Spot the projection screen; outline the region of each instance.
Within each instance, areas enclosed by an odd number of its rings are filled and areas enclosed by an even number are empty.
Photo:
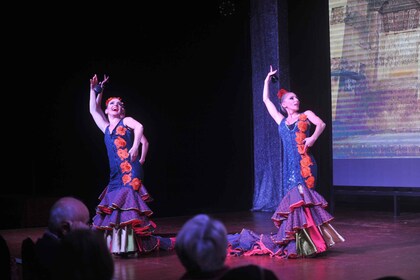
[[[331,97],[332,106],[333,186],[420,187],[420,33],[420,2],[408,0],[389,1],[359,0],[329,0],[330,25]]]

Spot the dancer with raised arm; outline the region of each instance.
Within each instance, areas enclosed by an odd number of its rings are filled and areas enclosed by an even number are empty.
[[[286,193],[271,218],[278,229],[276,233],[260,235],[244,228],[241,233],[229,235],[230,247],[230,253],[234,255],[243,255],[268,254],[287,258],[312,257],[324,252],[331,246],[338,242],[343,242],[344,238],[331,226],[330,221],[334,219],[326,210],[327,202],[315,189],[317,181],[317,164],[311,152],[312,147],[325,128],[325,123],[311,110],[299,112],[300,102],[298,96],[293,92],[281,88],[277,93],[280,109],[271,101],[269,88],[271,81],[271,77],[278,72],[271,67],[265,79],[262,98],[268,112],[278,126],[278,131],[283,145],[282,158],[282,186]]]
[[[101,110],[101,103],[104,86],[110,78],[105,75],[103,81],[99,81],[96,74],[90,80],[90,98],[89,105],[90,113],[99,129],[104,133],[105,144],[107,149],[110,171],[109,183],[99,197],[100,202],[96,210],[96,214],[93,218],[93,228],[103,231],[111,252],[116,255],[127,256],[142,253],[146,253],[156,249],[171,250],[174,246],[174,239],[152,235],[157,225],[149,219],[153,212],[146,203],[152,200],[143,183],[143,175],[142,163],[145,159],[145,154],[139,154],[139,147],[141,143],[149,144],[143,134],[144,128],[142,124],[135,119],[125,115],[124,104],[121,97],[109,97],[105,103],[105,110]]]

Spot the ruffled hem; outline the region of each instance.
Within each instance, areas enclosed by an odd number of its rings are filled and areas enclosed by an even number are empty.
[[[109,248],[113,254],[125,257],[139,253],[147,253],[156,250],[171,250],[174,248],[175,238],[164,237],[153,235],[157,225],[149,218],[153,213],[146,203],[148,197],[151,199],[143,185],[139,191],[135,191],[130,187],[113,188],[106,187],[99,197],[100,202],[96,209],[96,214],[93,218],[93,227],[97,230],[103,231]]]
[[[106,231],[104,231],[104,236],[108,246],[110,252],[118,256],[127,257],[139,253],[148,253],[157,250],[164,250],[168,251],[174,249],[175,242],[175,238],[157,236],[151,235],[147,236],[139,235],[130,225],[128,226],[119,228]]]
[[[240,234],[228,234],[228,256],[243,256],[264,255],[268,255],[272,257],[287,258],[291,259],[300,258],[314,257],[327,251],[332,246],[339,242],[343,242],[346,240],[329,224],[325,224],[320,227],[309,229],[305,228],[297,231],[295,234],[295,238],[281,243],[275,241],[275,234],[257,234],[248,229],[243,229]]]
[[[148,217],[152,215],[153,213],[146,203],[141,199],[140,194],[129,187],[123,187],[123,188],[109,192],[104,191],[100,197],[101,200],[96,210],[96,214],[93,218],[93,226],[98,229],[107,230],[123,227],[129,225],[133,227],[138,234],[147,235],[152,232],[153,232],[156,226]]]
[[[285,221],[290,224],[285,228],[291,232],[297,229],[305,227],[307,223],[303,207],[307,207],[311,210],[315,225],[320,225],[333,220],[333,217],[325,210],[328,205],[327,201],[318,193],[313,189],[309,189],[305,187],[300,188],[296,186],[287,193],[278,206],[271,218],[276,226],[276,227],[280,227]]]
[[[267,255],[284,258],[291,258],[312,257],[322,253],[338,242],[343,242],[344,238],[334,229],[330,223],[333,218],[325,209],[327,207],[327,203],[324,198],[313,189],[295,187],[283,199],[272,217],[274,224],[278,229],[277,233],[263,234],[257,234],[248,229],[243,229],[241,233],[228,235],[228,240],[229,244],[228,251],[229,255],[242,255],[246,256],[257,255]]]

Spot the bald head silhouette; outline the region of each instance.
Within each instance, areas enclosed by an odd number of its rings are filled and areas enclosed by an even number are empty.
[[[90,219],[89,211],[86,205],[80,200],[76,198],[67,196],[69,197],[63,197],[56,201],[51,208],[50,213],[49,219],[48,226],[49,231],[54,234],[60,238],[72,230],[82,228],[89,228],[88,224]]]

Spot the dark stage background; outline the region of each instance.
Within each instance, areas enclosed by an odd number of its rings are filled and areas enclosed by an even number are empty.
[[[122,96],[127,107],[127,114],[143,123],[150,146],[145,165],[145,185],[154,199],[150,205],[155,217],[179,215],[204,211],[225,211],[251,208],[253,187],[252,160],[252,117],[251,70],[250,66],[248,1],[237,1],[233,15],[222,15],[219,10],[219,1],[178,1],[166,3],[141,4],[141,8],[119,5],[87,12],[50,14],[42,29],[37,29],[37,51],[31,59],[35,68],[37,94],[30,95],[31,125],[31,151],[31,175],[25,187],[2,189],[3,202],[11,206],[19,205],[10,226],[31,225],[38,223],[36,215],[45,210],[57,196],[70,195],[81,197],[90,207],[93,214],[97,198],[106,185],[109,176],[108,163],[102,132],[95,125],[88,111],[89,80],[96,72],[102,80],[104,74],[111,76],[103,97]]]
[[[22,131],[29,147],[30,172],[15,171],[17,180],[27,182],[17,187],[1,188],[1,203],[10,210],[10,216],[1,227],[12,228],[45,225],[48,208],[58,196],[71,195],[81,198],[88,204],[93,214],[99,195],[108,181],[108,164],[102,133],[93,122],[88,110],[89,80],[96,72],[101,79],[104,74],[111,76],[104,97],[123,96],[127,109],[127,114],[139,120],[144,126],[150,146],[145,165],[145,185],[155,200],[150,205],[155,217],[183,215],[200,212],[215,212],[247,210],[252,208],[253,184],[253,160],[251,58],[249,35],[249,1],[234,1],[235,9],[230,16],[220,13],[219,4],[223,1],[176,1],[163,4],[141,3],[138,9],[122,3],[111,7],[78,8],[71,7],[62,13],[50,13],[44,17],[38,14],[39,21],[27,27],[33,37],[32,47],[25,46],[30,57],[25,63],[31,81],[27,107],[30,129]],[[310,108],[315,111],[329,124],[330,118],[328,31],[328,17],[327,2],[309,1],[289,1],[290,84],[292,89],[300,94],[303,103],[302,110]],[[314,152],[319,164],[321,193],[328,198],[331,181],[330,126],[318,141]]]

